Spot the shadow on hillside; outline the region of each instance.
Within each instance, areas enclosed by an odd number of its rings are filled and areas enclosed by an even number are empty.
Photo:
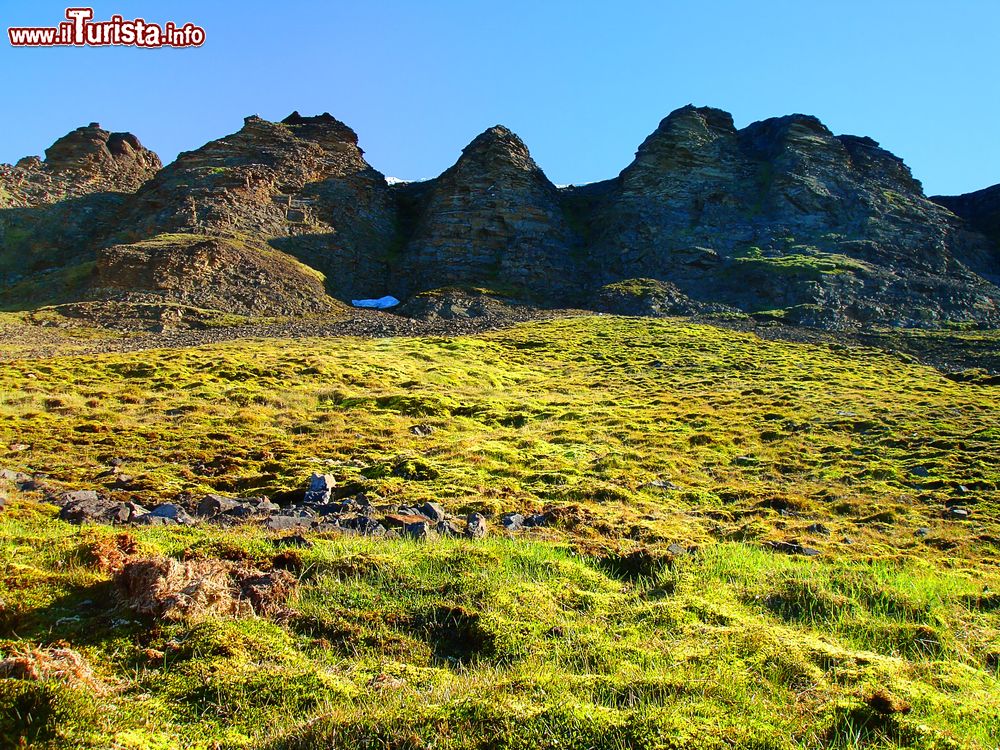
[[[80,299],[90,279],[96,257],[94,249],[108,237],[126,196],[116,193],[95,193],[85,196],[65,199],[48,205],[0,209],[0,310],[13,311],[29,310],[44,305]]]

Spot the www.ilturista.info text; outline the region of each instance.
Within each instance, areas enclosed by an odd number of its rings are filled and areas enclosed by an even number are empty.
[[[10,27],[8,33],[11,45],[18,47],[73,46],[130,46],[150,48],[167,47],[196,47],[204,44],[206,35],[204,29],[190,22],[180,26],[170,22],[164,24],[150,23],[142,19],[126,20],[121,16],[113,15],[109,21],[93,22],[93,8],[67,8],[65,14],[67,20],[54,27]]]

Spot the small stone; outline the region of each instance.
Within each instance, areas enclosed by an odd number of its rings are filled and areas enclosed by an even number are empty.
[[[135,523],[142,525],[161,526],[169,526],[178,524],[177,520],[164,516],[157,516],[149,513],[135,519]]]
[[[263,515],[280,511],[280,506],[272,502],[267,497],[262,497],[258,498],[251,498],[243,502],[256,511],[258,514]]]
[[[527,528],[543,527],[548,525],[549,518],[548,514],[542,513],[534,513],[536,514],[531,514],[526,517],[523,522],[523,526]]]
[[[265,522],[265,528],[272,530],[293,530],[303,528],[309,528],[312,524],[311,518],[307,517],[300,517],[285,515],[271,515]]]
[[[309,487],[306,492],[303,501],[312,504],[322,504],[328,502],[335,486],[335,480],[332,475],[315,473],[311,476]]]
[[[455,525],[449,521],[441,520],[435,527],[435,531],[442,536],[453,537],[461,536],[461,533]]]
[[[776,551],[791,555],[795,555],[813,557],[821,555],[820,551],[816,549],[804,546],[797,542],[791,541],[775,541],[767,543],[767,546]]]
[[[467,519],[467,525],[465,534],[468,538],[477,539],[483,538],[487,535],[488,529],[488,524],[485,517],[479,513],[475,512],[470,514]]]
[[[187,525],[191,525],[195,523],[194,519],[186,513],[183,508],[173,503],[164,503],[155,507],[150,511],[149,515],[155,517],[161,517],[171,519],[180,524]]]
[[[930,529],[926,527],[921,527],[916,529],[914,533],[917,537],[923,538],[929,536],[930,532]]]
[[[99,496],[97,492],[92,490],[65,491],[58,496],[57,501],[61,504],[66,505],[84,503],[94,503],[99,501]]]
[[[680,544],[676,543],[671,543],[667,548],[667,552],[672,555],[677,556],[684,555],[688,554],[688,550]]]
[[[200,501],[195,513],[200,516],[212,517],[221,513],[229,512],[238,508],[242,505],[237,499],[215,494],[208,494]]]
[[[812,533],[824,535],[828,535],[831,533],[828,527],[821,523],[814,523],[807,527],[807,531]]]
[[[909,473],[913,476],[924,478],[929,476],[929,470],[924,466],[916,466],[909,469]]]
[[[361,536],[372,537],[381,537],[386,535],[386,528],[369,516],[365,515],[358,515],[340,520],[340,528],[349,530]]]
[[[506,513],[501,516],[501,523],[507,531],[515,531],[521,529],[524,524],[525,518],[522,514],[514,512],[516,513]]]
[[[957,506],[946,509],[946,516],[954,520],[969,520],[971,513],[967,508]]]
[[[402,529],[409,525],[427,521],[426,517],[418,513],[397,513],[386,515],[383,519],[383,523],[386,527]]]

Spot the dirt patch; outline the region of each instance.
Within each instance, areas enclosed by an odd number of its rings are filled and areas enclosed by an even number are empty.
[[[286,599],[295,589],[298,580],[286,571],[276,570],[268,573],[218,560],[187,560],[182,562],[162,557],[129,561],[115,579],[125,603],[139,614],[171,620],[202,614],[241,616],[251,615],[270,616],[280,611]]]
[[[105,693],[108,688],[95,675],[85,658],[78,652],[68,648],[55,647],[51,648],[30,648],[14,652],[8,657],[0,661],[0,678],[6,678],[33,681],[55,680],[76,687],[84,687],[96,693]]]

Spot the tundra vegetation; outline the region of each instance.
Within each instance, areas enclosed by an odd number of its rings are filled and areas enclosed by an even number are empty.
[[[0,369],[0,466],[34,475],[37,488],[0,485],[0,745],[4,747],[159,748],[934,748],[992,750],[1000,744],[1000,396],[988,379],[959,378],[878,349],[829,343],[788,343],[686,321],[589,316],[535,322],[476,336],[436,338],[254,340],[132,353],[11,358]],[[94,489],[149,506],[166,500],[189,506],[208,493],[282,498],[302,489],[315,471],[401,507],[435,501],[457,516],[481,512],[491,525],[487,538],[369,538],[328,532],[306,535],[307,546],[291,547],[261,525],[114,526],[67,523],[50,502],[53,489]],[[137,560],[225,577],[237,569],[286,576],[281,600],[264,605],[146,610],[122,592],[122,571]],[[545,514],[540,526],[507,533],[497,519],[510,511]],[[124,488],[114,485],[113,464],[131,477]],[[836,273],[836,259],[815,266],[818,273]]]

